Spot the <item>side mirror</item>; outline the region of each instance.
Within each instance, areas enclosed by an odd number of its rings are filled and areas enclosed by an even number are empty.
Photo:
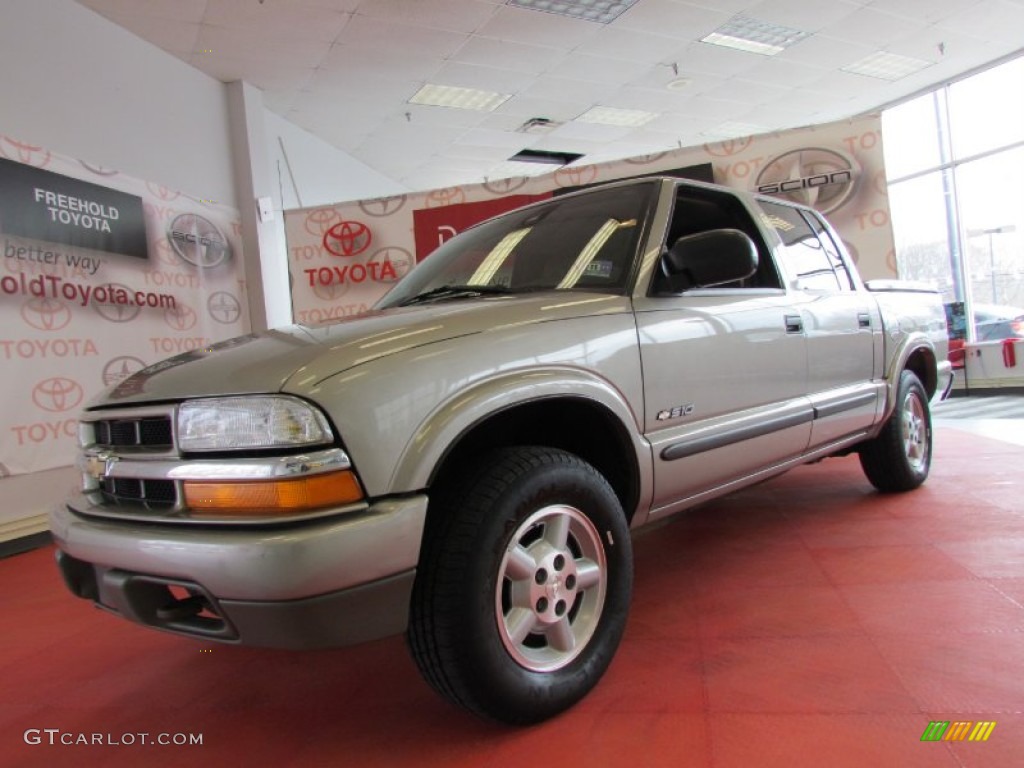
[[[756,272],[759,260],[756,245],[748,235],[736,229],[718,229],[681,237],[662,255],[662,265],[674,291],[717,286],[746,279]]]

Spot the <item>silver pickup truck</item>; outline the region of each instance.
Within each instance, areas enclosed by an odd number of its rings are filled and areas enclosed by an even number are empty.
[[[413,658],[436,691],[476,713],[510,723],[538,722],[574,704],[594,686],[613,658],[627,619],[632,583],[631,530],[807,462],[856,451],[870,482],[883,492],[908,491],[925,481],[933,452],[929,404],[950,382],[944,312],[936,293],[892,284],[863,285],[834,230],[812,209],[711,185],[660,178],[617,183],[559,197],[485,221],[442,245],[367,314],[325,326],[283,328],[224,342],[152,365],[110,389],[83,413],[80,430],[83,490],[51,514],[60,568],[72,593],[140,624],[205,640],[283,648],[333,647],[406,631]]]

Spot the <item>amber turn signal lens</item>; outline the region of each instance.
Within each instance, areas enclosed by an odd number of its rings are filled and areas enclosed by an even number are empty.
[[[354,473],[347,470],[304,477],[265,481],[229,482],[209,482],[187,481],[183,483],[186,504],[195,514],[246,515],[270,516],[296,514],[331,506],[343,505],[361,500],[364,496]]]

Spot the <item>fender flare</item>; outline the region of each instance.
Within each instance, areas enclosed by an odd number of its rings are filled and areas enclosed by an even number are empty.
[[[554,398],[571,398],[588,401],[601,407],[616,419],[630,439],[632,452],[638,465],[639,509],[649,505],[653,492],[653,465],[650,445],[642,435],[637,415],[622,393],[608,381],[578,368],[551,366],[504,372],[475,383],[439,404],[421,423],[411,436],[397,461],[389,486],[399,492],[413,492],[428,487],[435,472],[455,445],[475,427],[494,415],[514,407]]]

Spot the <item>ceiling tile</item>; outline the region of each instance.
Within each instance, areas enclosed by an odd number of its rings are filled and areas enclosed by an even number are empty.
[[[686,47],[690,40],[682,41],[673,37],[622,28],[616,25],[607,25],[602,27],[582,44],[576,48],[576,53],[586,53],[653,64],[657,62],[671,62],[679,50]]]
[[[188,58],[196,47],[199,38],[200,24],[196,22],[161,19],[149,15],[127,14],[116,14],[109,17],[114,22],[141,38],[148,41],[156,46],[181,58]]]
[[[363,0],[358,6],[358,15],[398,22],[422,28],[439,29],[466,33],[475,32],[496,14],[497,9],[494,3],[472,0],[431,0],[427,3],[422,0]]]
[[[733,12],[711,9],[672,0],[643,0],[626,11],[615,23],[618,28],[667,36],[683,41],[697,41],[733,17]]]
[[[166,20],[196,23],[201,21],[207,5],[207,0],[147,0],[144,4],[138,0],[79,0],[80,4],[90,8],[104,16],[119,15],[143,15]]]
[[[926,23],[934,23],[959,12],[971,12],[972,8],[978,4],[980,0],[874,0],[870,4],[871,9]]]
[[[615,86],[624,84],[645,72],[651,67],[647,64],[627,61],[588,54],[570,53],[560,62],[548,70],[546,74],[550,76],[585,81],[592,81]]]
[[[876,11],[870,8],[861,8],[848,15],[839,22],[824,27],[821,32],[828,37],[868,46],[875,49],[882,48],[891,41],[911,34],[926,26],[923,22]],[[797,44],[793,49],[799,48],[803,44]]]
[[[252,56],[241,58],[226,56],[208,55],[203,57],[200,63],[203,72],[223,82],[229,82],[242,79],[263,90],[300,89],[307,85],[313,74],[313,68],[300,65],[290,66],[281,60],[269,61]]]
[[[566,50],[571,50],[582,44],[599,32],[603,25],[593,22],[558,15],[546,12],[529,10],[511,6],[502,6],[485,25],[477,31],[478,35],[507,41],[544,46]]]
[[[285,3],[254,3],[250,0],[209,0],[203,19],[204,23],[216,26],[252,30],[258,33],[262,30],[286,30],[289,36],[298,39],[309,39],[330,42],[336,38],[350,17],[344,12],[316,6],[298,7]]]
[[[479,37],[471,37],[468,41],[452,58],[463,63],[537,74],[543,73],[562,60],[566,54],[563,50]]]
[[[308,40],[292,37],[287,30],[271,29],[245,30],[202,24],[195,51],[196,55],[208,51],[210,55],[275,62],[283,62],[286,66],[304,65],[312,67],[322,60],[330,48],[330,42]]]
[[[824,2],[807,2],[807,0],[764,0],[745,9],[742,15],[760,20],[812,33],[839,22],[858,9],[857,5],[840,1]]]
[[[938,24],[941,28],[950,29],[981,38],[1012,43],[1018,51],[1024,39],[1024,4],[1007,0],[981,0],[978,4],[952,14]]]
[[[501,93],[518,93],[533,83],[537,75],[524,72],[468,64],[460,62],[448,61],[432,75],[432,83],[491,91]]]
[[[369,48],[388,53],[399,51],[403,53],[425,54],[441,58],[451,57],[469,38],[468,34],[448,31],[422,28],[402,23],[378,20],[355,15],[337,37],[337,43],[361,49]]]
[[[496,110],[496,114],[510,115],[520,118],[520,122],[533,117],[541,117],[557,121],[571,120],[591,106],[593,102],[577,99],[575,93],[569,98],[552,98],[534,97],[527,95],[519,94],[503,104]]]
[[[320,64],[321,69],[337,73],[346,78],[351,76],[362,77],[368,82],[379,79],[426,82],[446,63],[442,58],[400,50],[393,51],[360,48],[344,45],[333,45]]]

